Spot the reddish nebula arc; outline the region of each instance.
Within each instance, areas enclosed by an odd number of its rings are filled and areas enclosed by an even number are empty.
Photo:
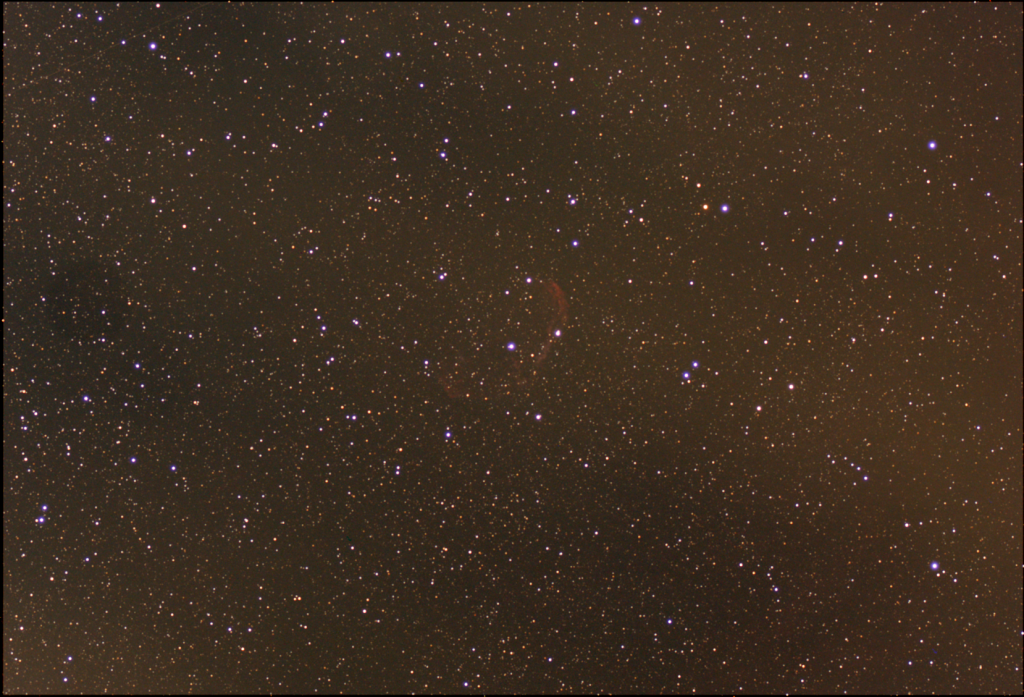
[[[474,310],[479,315],[471,322],[457,326],[444,346],[436,363],[436,377],[448,396],[454,399],[487,402],[527,395],[561,334],[568,317],[568,300],[556,281],[532,279],[520,285],[512,292],[492,294]]]

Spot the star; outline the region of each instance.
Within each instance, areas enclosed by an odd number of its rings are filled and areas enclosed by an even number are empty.
[[[8,274],[5,499],[8,504],[5,690],[19,693],[60,684],[86,693],[139,691],[138,671],[123,670],[126,650],[174,689],[245,691],[266,680],[277,691],[425,692],[446,690],[722,692],[753,684],[766,691],[876,689],[881,693],[919,691],[932,658],[935,685],[972,693],[1020,691],[1017,577],[984,569],[1017,569],[1016,545],[991,541],[1002,523],[1020,525],[1017,429],[996,406],[1013,397],[1005,366],[1016,365],[1014,186],[997,188],[1012,162],[1014,71],[990,70],[977,90],[977,65],[1019,64],[1018,13],[979,3],[969,32],[952,13],[927,13],[930,35],[943,37],[943,80],[930,79],[928,55],[905,54],[921,27],[900,21],[873,24],[858,13],[815,17],[785,3],[756,20],[709,5],[633,6],[621,16],[589,4],[384,13],[353,4],[294,5],[270,20],[255,5],[157,4],[129,14],[80,9],[22,14],[4,28],[13,51],[6,88],[14,114],[5,198],[5,234],[17,243]],[[761,663],[740,660],[776,625],[785,637],[823,635]],[[933,109],[907,126],[908,84],[926,105],[960,105],[952,122]],[[850,597],[822,613],[822,593],[836,586]],[[996,485],[971,491],[982,460]],[[871,637],[911,637],[881,651]],[[86,601],[66,623],[68,598]],[[809,41],[850,51],[807,51]],[[81,653],[98,636],[109,644]]]

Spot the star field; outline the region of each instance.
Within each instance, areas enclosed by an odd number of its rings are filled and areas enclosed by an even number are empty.
[[[4,692],[699,692],[1018,693],[1022,691],[1022,9],[1019,5],[568,5],[4,4]]]

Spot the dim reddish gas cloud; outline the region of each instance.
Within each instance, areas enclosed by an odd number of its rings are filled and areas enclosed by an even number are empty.
[[[480,402],[520,397],[528,395],[562,333],[567,317],[568,303],[559,285],[551,280],[526,279],[503,291],[482,292],[474,296],[464,295],[461,299],[463,312],[451,321],[435,366],[437,380],[450,398]]]

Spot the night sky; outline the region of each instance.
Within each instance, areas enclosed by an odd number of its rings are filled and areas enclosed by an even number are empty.
[[[1021,692],[1022,680],[1022,5],[570,5],[4,4],[3,683],[4,692],[517,692]]]

